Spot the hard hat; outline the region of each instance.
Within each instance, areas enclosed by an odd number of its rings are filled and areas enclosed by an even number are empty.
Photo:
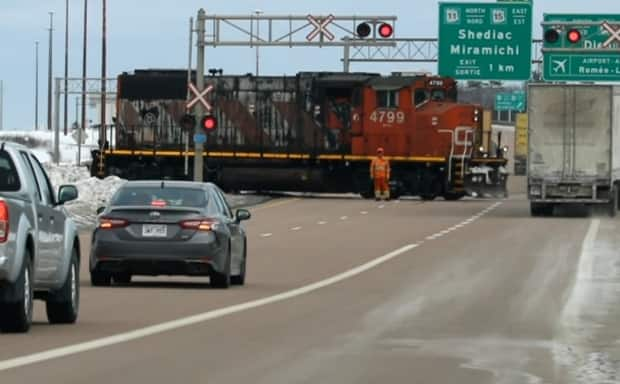
[[[377,149],[377,153],[383,153],[384,151],[385,150],[381,147],[378,147]]]

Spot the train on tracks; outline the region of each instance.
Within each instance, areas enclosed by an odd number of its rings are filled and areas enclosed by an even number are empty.
[[[315,72],[301,72],[293,76],[215,75],[205,77],[205,85],[214,87],[208,96],[218,128],[207,134],[204,152],[204,179],[215,182],[225,190],[280,191],[358,193],[365,197],[372,197],[373,189],[369,173],[369,163],[379,147],[383,147],[391,165],[391,196],[410,195],[430,200],[440,196],[451,201],[466,196],[506,195],[506,161],[502,151],[490,148],[491,140],[483,129],[483,110],[479,105],[457,103],[457,83],[454,79],[428,75]],[[113,175],[129,179],[192,179],[195,132],[184,130],[182,122],[188,93],[187,72],[182,70],[156,70],[148,69],[118,75],[116,115],[110,141],[93,153],[92,174],[101,177]]]

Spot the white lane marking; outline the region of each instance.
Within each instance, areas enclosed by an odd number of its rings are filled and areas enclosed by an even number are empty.
[[[273,234],[271,233],[263,233],[259,235],[261,236],[259,237],[265,238],[273,236]]]
[[[302,227],[300,226],[295,226],[297,227],[292,227],[291,230],[294,231],[298,231],[302,229]]]
[[[368,213],[367,211],[361,211],[360,214],[365,215],[369,214]]]
[[[577,280],[591,280],[593,277],[593,269],[595,252],[594,251],[596,240],[600,225],[600,219],[592,219],[587,233],[582,244],[582,248],[578,268]]]
[[[289,299],[309,293],[353,277],[387,262],[419,246],[415,244],[408,244],[371,261],[329,278],[302,287],[264,298],[210,311],[195,315],[127,332],[86,342],[53,349],[46,351],[2,361],[0,361],[0,371],[11,369],[63,357],[94,350],[131,341],[201,323],[221,317]]]
[[[340,220],[347,220],[348,218],[348,216],[342,216],[341,215]]]
[[[135,340],[208,321],[214,319],[296,297],[337,283],[360,274],[387,262],[419,246],[423,241],[413,244],[409,244],[364,264],[327,279],[295,289],[261,299],[226,307],[179,319],[107,337],[23,356],[7,360],[0,361],[0,371],[11,369],[102,348]],[[500,206],[500,202],[494,206]],[[427,240],[433,237],[429,236]]]
[[[382,209],[386,206],[382,204],[382,205],[377,206],[379,207],[377,208]]]
[[[320,221],[316,223],[319,225],[323,225],[327,224],[327,221]]]

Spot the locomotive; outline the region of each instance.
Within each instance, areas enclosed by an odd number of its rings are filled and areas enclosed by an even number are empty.
[[[428,75],[320,72],[301,72],[293,76],[213,75],[205,77],[205,85],[214,87],[208,96],[218,127],[207,134],[204,152],[204,180],[213,181],[225,190],[357,193],[365,197],[372,197],[373,189],[369,173],[369,162],[381,146],[391,163],[391,196],[410,195],[430,200],[440,196],[451,201],[466,196],[506,195],[506,161],[501,150],[488,149],[491,141],[483,129],[483,110],[479,105],[457,103],[457,84],[454,79]],[[194,130],[185,131],[181,122],[186,114],[187,71],[148,69],[118,75],[117,113],[110,142],[93,152],[92,174],[101,177],[113,175],[129,179],[192,179]],[[191,73],[192,82],[197,74]]]

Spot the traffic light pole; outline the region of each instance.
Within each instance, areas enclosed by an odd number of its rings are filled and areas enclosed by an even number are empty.
[[[205,50],[205,41],[206,13],[204,9],[199,9],[197,17],[197,61],[196,84],[197,89],[202,90],[204,87]],[[203,144],[194,140],[194,181],[203,182],[203,171],[204,165],[203,154],[204,148]],[[196,116],[202,116],[204,113],[203,107],[201,103],[197,103],[195,110]],[[198,134],[202,133],[202,128],[200,123],[200,119],[197,119],[194,132]]]

